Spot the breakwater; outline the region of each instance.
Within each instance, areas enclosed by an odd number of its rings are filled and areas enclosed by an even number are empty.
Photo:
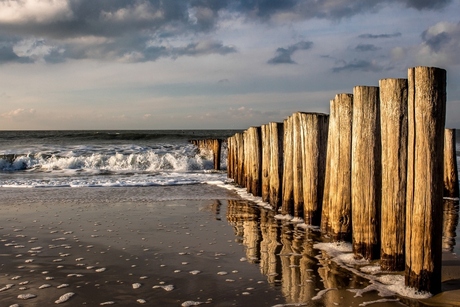
[[[443,197],[458,197],[458,183],[455,154],[455,130],[445,129],[446,97],[446,70],[433,67],[415,67],[408,69],[408,79],[381,79],[378,87],[366,86],[355,86],[352,93],[338,94],[330,103],[330,114],[296,112],[281,123],[269,123],[260,127],[251,127],[242,133],[237,133],[228,139],[228,176],[254,196],[260,196],[277,212],[319,227],[336,241],[351,241],[355,257],[371,260],[380,259],[382,270],[397,271],[405,270],[405,285],[424,291],[436,293],[441,291],[441,268]]]

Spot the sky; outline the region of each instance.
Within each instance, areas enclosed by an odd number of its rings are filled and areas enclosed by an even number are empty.
[[[337,93],[352,93],[354,85],[378,86],[380,78],[407,78],[407,69],[416,66],[433,66],[447,69],[447,127],[460,129],[460,0],[130,0],[0,0],[0,130],[111,129],[243,129],[273,122],[280,122],[296,111],[329,113],[329,103]]]

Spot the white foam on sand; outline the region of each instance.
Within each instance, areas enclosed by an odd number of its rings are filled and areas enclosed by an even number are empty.
[[[364,260],[355,259],[352,249],[351,243],[339,242],[333,243],[320,243],[314,244],[314,248],[324,251],[334,262],[358,276],[368,279],[371,284],[363,289],[350,289],[348,290],[357,294],[354,296],[362,296],[362,294],[371,291],[378,291],[380,296],[386,297],[398,294],[402,296],[414,299],[425,299],[431,297],[432,294],[425,292],[421,292],[415,289],[405,286],[404,280],[404,276],[396,274],[384,274],[375,266],[369,266],[368,261]],[[361,266],[361,268],[355,268]]]

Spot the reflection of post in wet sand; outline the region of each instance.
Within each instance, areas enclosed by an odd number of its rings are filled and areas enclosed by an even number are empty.
[[[235,227],[236,235],[242,239],[242,242],[246,249],[246,256],[249,261],[255,263],[259,262],[260,248],[259,221],[258,223],[260,212],[255,206],[250,206],[247,202],[234,200],[228,200],[227,221]]]
[[[317,293],[317,288],[322,286],[316,274],[318,261],[315,257],[317,252],[313,248],[313,241],[307,238],[305,232],[288,223],[279,224],[274,218],[274,212],[252,206],[245,202],[229,200],[229,204],[227,212],[227,219],[235,228],[235,234],[241,237],[242,242],[246,249],[246,257],[253,263],[259,262],[261,273],[267,276],[267,281],[275,286],[281,283],[281,290],[288,303],[294,303],[310,301]]]
[[[459,219],[459,201],[451,199],[444,199],[443,224],[443,250],[452,252],[454,248],[455,244],[456,233],[456,229]]]
[[[279,273],[279,268],[277,258],[277,256],[281,248],[281,244],[279,242],[279,228],[277,224],[274,219],[274,211],[262,210],[261,213],[260,225],[262,240],[260,244],[260,269],[262,273],[267,276],[267,280],[270,284],[274,284],[280,278]]]

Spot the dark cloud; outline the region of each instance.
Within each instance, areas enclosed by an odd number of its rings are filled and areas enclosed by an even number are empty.
[[[447,66],[452,65],[458,65],[460,62],[460,22],[457,23],[441,22],[424,31],[421,36],[423,42],[422,43],[418,55],[421,56],[424,61],[429,61],[435,65]]]
[[[297,64],[291,58],[294,53],[299,50],[307,50],[313,47],[313,42],[307,41],[302,41],[297,43],[286,48],[278,48],[276,51],[276,55],[266,63],[273,64]]]
[[[11,46],[4,46],[0,47],[0,64],[3,63],[13,62],[20,63],[30,63],[33,61],[28,57],[21,57],[16,54]]]
[[[347,71],[357,71],[374,72],[378,72],[383,70],[384,69],[380,66],[372,62],[364,60],[355,60],[351,62],[345,63],[341,66],[338,66],[333,68],[333,72],[337,73]]]
[[[446,48],[450,43],[452,41],[453,37],[452,33],[445,32],[445,31],[438,33],[433,34],[427,30],[422,33],[422,39],[427,46],[429,46],[430,49],[435,52],[439,52]]]
[[[196,55],[212,53],[223,54],[234,52],[234,48],[222,46],[210,46],[206,50],[196,49],[193,45],[177,48],[166,47],[169,40],[176,40],[200,41],[200,37],[207,35],[219,27],[220,19],[226,16],[236,16],[245,18],[249,22],[261,22],[303,20],[318,18],[336,21],[341,19],[368,12],[376,12],[383,7],[396,4],[420,10],[438,10],[449,4],[452,0],[440,0],[436,1],[426,0],[345,0],[341,1],[331,0],[158,0],[64,0],[57,1],[43,0],[38,2],[26,1],[0,1],[0,35],[11,35],[15,37],[35,38],[44,40],[49,46],[49,54],[42,56],[46,61],[55,63],[64,61],[69,58],[75,59],[86,58],[102,58],[119,60],[129,56],[133,59],[153,60],[163,56],[171,56]],[[291,56],[294,51],[288,48],[280,48],[270,63],[293,63]],[[362,38],[376,38],[393,37],[401,33],[380,35],[362,34]],[[11,52],[3,50],[6,59],[17,60]]]
[[[360,44],[355,47],[356,52],[357,51],[365,52],[372,51],[376,51],[382,48],[380,48],[372,44]]]
[[[389,38],[400,37],[402,34],[399,32],[395,32],[397,33],[387,34],[363,34],[358,36],[359,38],[368,39],[382,39]]]
[[[432,9],[439,9],[443,8],[452,2],[452,0],[405,0],[401,2],[405,3],[407,7],[412,8],[419,9],[417,10]]]

